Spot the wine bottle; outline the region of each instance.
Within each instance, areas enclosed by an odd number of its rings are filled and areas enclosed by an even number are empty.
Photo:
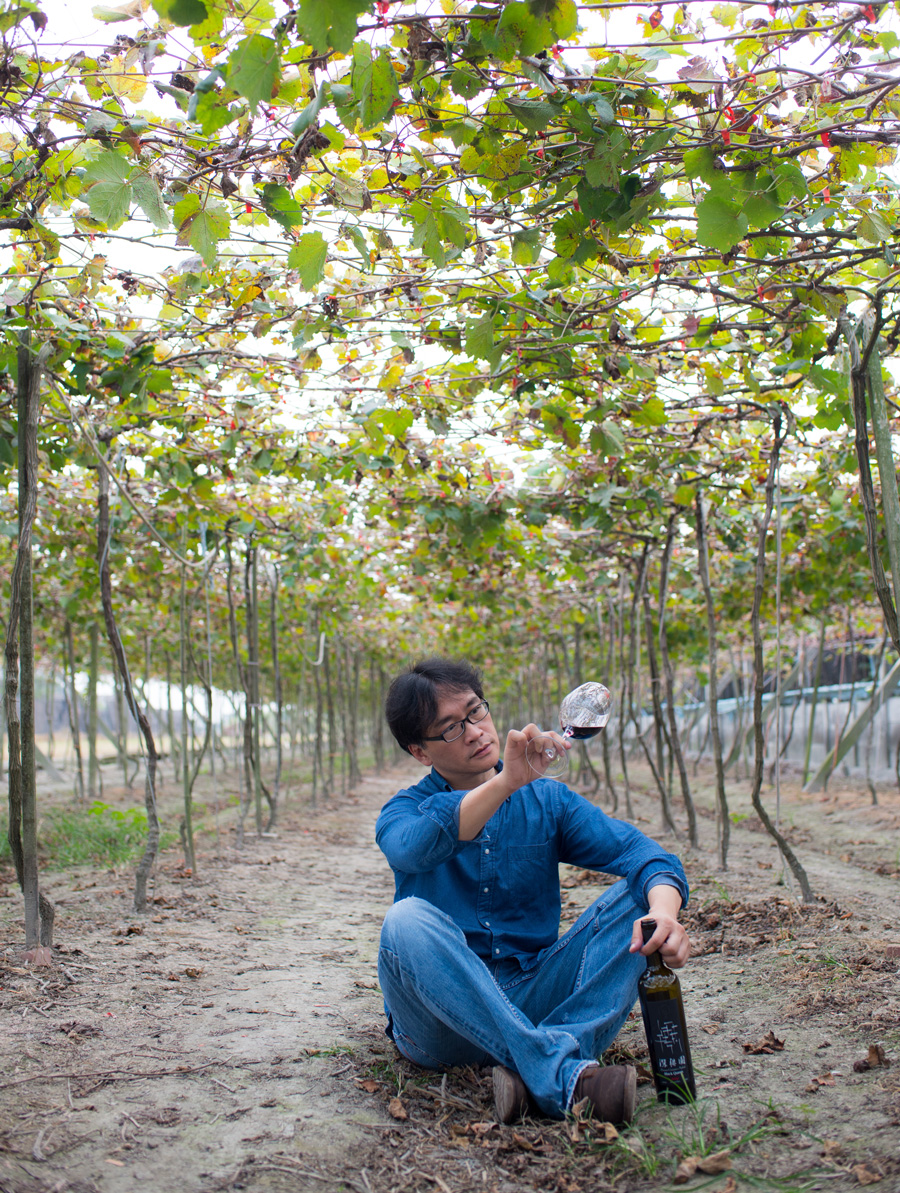
[[[657,950],[647,958],[647,967],[639,980],[639,995],[658,1101],[682,1104],[696,1100],[696,1090],[679,979],[664,962]],[[645,918],[641,923],[644,945],[650,940],[657,927],[655,920]]]

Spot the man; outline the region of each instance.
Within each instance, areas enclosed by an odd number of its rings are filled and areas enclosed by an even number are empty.
[[[537,776],[524,756],[528,742],[540,733],[534,723],[508,733],[503,757],[478,672],[466,663],[434,658],[418,663],[393,681],[386,702],[386,718],[399,745],[431,771],[420,783],[388,800],[377,821],[376,838],[395,874],[395,901],[383,925],[378,969],[388,1017],[388,1033],[406,1058],[426,1067],[493,1063],[495,1109],[501,1122],[510,1122],[528,1108],[528,1094],[544,1114],[559,1119],[585,1097],[596,1116],[619,1124],[632,1120],[637,1076],[632,1066],[601,1066],[597,1060],[614,1039],[635,1002],[644,956],[659,948],[669,966],[683,966],[691,947],[677,916],[689,893],[681,863],[636,829],[610,817],[559,782]],[[560,908],[559,861],[622,876],[558,939]],[[644,946],[639,921],[649,913],[658,925]]]

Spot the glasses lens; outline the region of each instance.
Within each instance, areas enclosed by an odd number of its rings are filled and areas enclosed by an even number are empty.
[[[469,715],[467,719],[472,723],[476,723],[484,719],[489,714],[489,707],[488,702],[484,701],[475,708]]]
[[[442,737],[445,742],[451,742],[462,736],[465,730],[465,722],[458,722],[443,732]]]

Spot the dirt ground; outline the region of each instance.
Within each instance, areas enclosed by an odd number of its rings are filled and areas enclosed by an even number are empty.
[[[752,814],[744,782],[729,783],[734,824],[729,871],[716,870],[709,776],[695,777],[703,841],[696,853],[677,842],[693,886],[688,918],[696,954],[682,975],[699,1095],[696,1107],[672,1109],[656,1103],[646,1070],[646,1048],[640,1016],[631,1015],[612,1052],[636,1060],[642,1074],[636,1123],[621,1134],[599,1124],[532,1119],[506,1127],[493,1122],[489,1070],[426,1074],[401,1061],[384,1033],[374,962],[380,921],[393,893],[390,873],[372,839],[378,807],[420,771],[404,768],[365,778],[355,793],[309,810],[289,798],[277,836],[201,852],[196,879],[184,873],[177,849],[164,854],[155,874],[149,915],[131,912],[131,873],[80,870],[44,875],[57,909],[55,965],[30,971],[21,961],[21,896],[7,873],[0,878],[0,1192],[87,1193],[349,1190],[366,1193],[416,1190],[569,1193],[663,1189],[679,1185],[721,1193],[743,1190],[900,1190],[900,795],[883,793],[874,807],[867,793],[840,788],[815,797],[783,784],[782,821],[821,901],[802,907],[785,881],[777,850]],[[595,898],[604,878],[564,868],[564,924]],[[659,815],[649,794],[634,791],[636,822],[655,836]]]

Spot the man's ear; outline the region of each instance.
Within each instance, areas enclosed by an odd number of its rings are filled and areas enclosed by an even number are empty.
[[[411,756],[423,765],[428,766],[432,766],[432,761],[429,754],[423,746],[418,744],[413,743],[408,746]]]

